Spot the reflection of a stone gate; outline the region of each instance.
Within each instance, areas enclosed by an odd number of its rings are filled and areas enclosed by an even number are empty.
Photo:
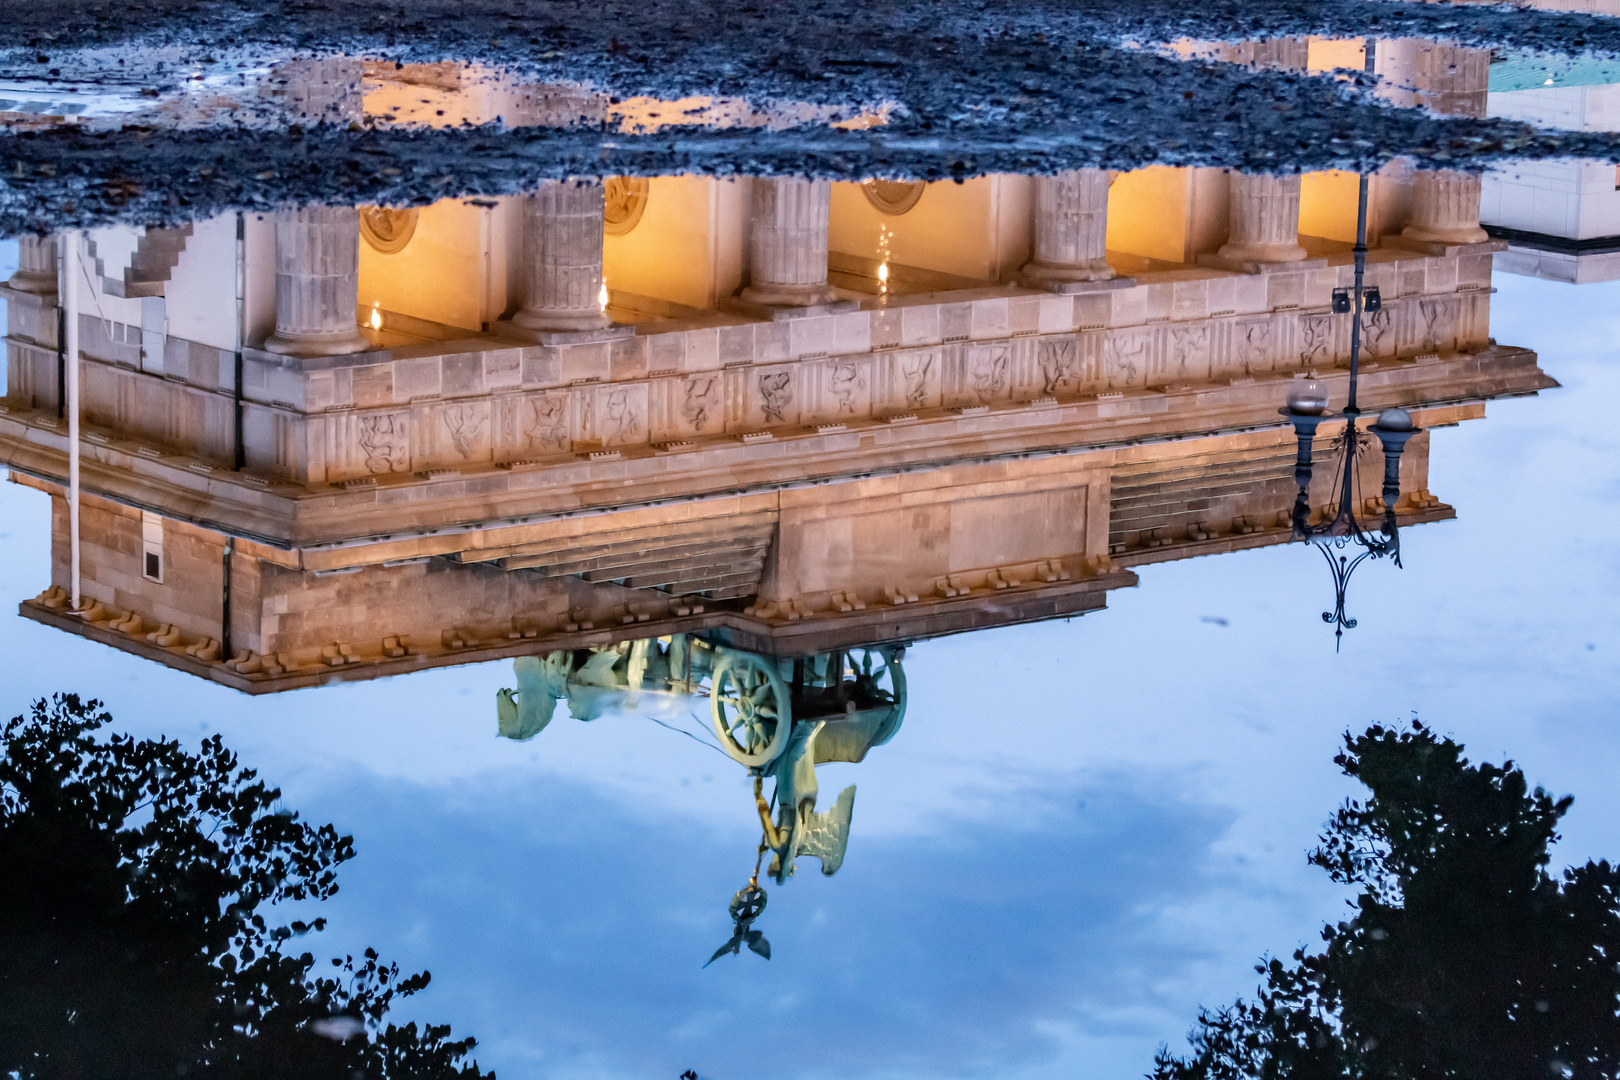
[[[855,788],[846,787],[828,813],[815,812],[818,789],[814,765],[829,762],[861,762],[871,748],[889,742],[903,722],[907,696],[899,646],[861,647],[781,660],[682,634],[590,649],[556,651],[513,661],[518,687],[496,693],[500,735],[519,740],[530,739],[549,724],[560,701],[566,700],[573,718],[589,721],[615,710],[659,712],[706,696],[719,747],[755,778],[755,800],[764,832],[762,849],[775,853],[769,872],[780,884],[793,872],[798,855],[815,855],[829,876],[840,867],[847,845]],[[775,817],[763,793],[763,779],[774,780]]]

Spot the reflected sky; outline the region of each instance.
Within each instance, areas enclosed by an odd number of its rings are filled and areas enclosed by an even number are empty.
[[[1306,942],[1342,899],[1303,853],[1349,785],[1331,762],[1343,729],[1418,715],[1480,757],[1512,756],[1533,780],[1577,797],[1554,863],[1620,854],[1614,699],[1620,446],[1612,425],[1620,286],[1567,285],[1497,274],[1492,334],[1534,349],[1562,390],[1489,404],[1489,418],[1434,439],[1429,484],[1458,509],[1457,519],[1403,532],[1405,571],[1376,563],[1358,574],[1349,600],[1360,623],[1338,655],[1317,613],[1331,604],[1330,583],[1316,555],[1298,544],[1142,567],[1140,587],[1110,592],[1106,613],[924,642],[907,654],[910,707],[904,734],[859,766],[824,765],[823,791],[859,779],[858,826],[838,878],[822,879],[809,863],[761,919],[776,956],[700,963],[731,932],[723,906],[750,871],[757,830],[742,770],[713,751],[643,720],[614,715],[586,725],[561,716],[537,741],[496,740],[492,693],[511,679],[504,661],[254,699],[11,615],[0,621],[0,680],[13,713],[34,696],[65,688],[102,697],[127,730],[195,739],[216,729],[309,817],[354,833],[360,856],[346,867],[322,951],[374,945],[407,968],[431,968],[435,984],[403,1009],[480,1037],[479,1063],[505,1076],[671,1077],[690,1067],[704,1077],[1125,1076],[1145,1072],[1158,1042],[1178,1045],[1197,1008],[1253,989],[1252,960]],[[30,597],[48,575],[49,518],[43,493],[0,485],[0,596]]]

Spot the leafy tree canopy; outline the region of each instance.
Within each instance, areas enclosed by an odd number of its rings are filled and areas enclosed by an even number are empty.
[[[1274,958],[1255,968],[1264,979],[1253,1001],[1201,1012],[1185,1058],[1160,1049],[1153,1080],[1432,1080],[1502,1080],[1620,1076],[1620,871],[1601,861],[1549,875],[1549,847],[1572,800],[1530,789],[1515,763],[1472,765],[1463,755],[1463,746],[1415,722],[1409,732],[1376,726],[1347,742],[1335,762],[1369,789],[1369,798],[1347,802],[1330,821],[1309,860],[1341,883],[1360,887],[1351,918],[1322,928],[1322,948],[1296,950],[1290,964]]]
[[[494,1079],[465,1061],[476,1040],[451,1040],[449,1025],[383,1024],[391,1003],[428,985],[428,972],[404,978],[372,950],[318,967],[312,954],[288,952],[291,940],[324,927],[324,919],[270,927],[264,911],[282,901],[323,900],[337,892],[336,868],[354,855],[352,838],[303,822],[214,735],[195,754],[174,743],[98,733],[112,721],[99,702],[61,694],[6,723],[0,734],[0,869],[0,1075],[59,1080],[215,1080]]]

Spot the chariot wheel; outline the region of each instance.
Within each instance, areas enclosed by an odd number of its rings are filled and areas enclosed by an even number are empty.
[[[750,767],[762,767],[775,759],[785,749],[792,725],[790,696],[774,662],[748,652],[726,651],[715,663],[711,680],[710,703],[714,726],[723,750],[736,761]]]
[[[875,733],[871,746],[883,745],[895,735],[903,722],[906,706],[906,681],[898,650],[890,646],[849,650],[846,662],[854,673],[856,694],[866,701],[886,699],[891,702],[891,712]]]

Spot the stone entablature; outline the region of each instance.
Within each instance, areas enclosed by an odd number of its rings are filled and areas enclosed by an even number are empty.
[[[521,536],[479,533],[482,544],[447,560],[380,543],[390,559],[363,558],[343,573],[240,539],[228,555],[224,534],[170,520],[162,526],[163,582],[142,577],[143,519],[141,512],[91,495],[83,500],[82,525],[86,610],[66,611],[66,506],[59,485],[18,478],[52,496],[53,516],[52,587],[21,606],[28,617],[249,692],[258,693],[676,632],[705,632],[758,651],[794,655],[875,642],[903,640],[1100,609],[1109,590],[1136,583],[1124,567],[1288,542],[1286,508],[1292,498],[1290,431],[1274,429],[1036,459],[952,465],[922,473],[550,523]],[[672,538],[703,533],[713,537],[767,523],[771,554],[763,576],[755,559],[744,573],[754,584],[718,600],[635,586],[636,564],[621,557],[641,536],[658,535],[671,544],[643,552],[641,566],[659,566],[675,555]],[[1427,433],[1401,463],[1405,492],[1397,511],[1403,527],[1455,515],[1427,491]],[[1479,403],[1416,409],[1417,422],[1429,429],[1484,415]],[[1210,461],[1266,458],[1258,474],[1238,481]],[[751,552],[699,543],[709,563],[748,562]],[[527,565],[525,552],[571,551],[571,566]],[[580,572],[595,552],[613,554],[593,561],[617,568],[604,580]],[[1126,505],[1151,490],[1152,521]],[[224,630],[226,561],[230,564],[229,635]]]
[[[706,444],[798,429],[939,415],[956,410],[1213,384],[1341,364],[1349,352],[1349,317],[1329,313],[1330,291],[1351,284],[1347,253],[1325,267],[1246,274],[1194,269],[1142,274],[1135,285],[1067,295],[1004,287],[896,298],[851,312],[756,321],[720,314],[639,324],[636,335],[599,340],[564,333],[532,346],[485,335],[319,359],[244,351],[243,428],[248,470],[267,478],[314,486],[376,478],[405,480],[449,470],[475,471],[512,463],[564,464],[578,455],[648,453],[668,444]],[[139,328],[82,319],[86,422],[223,464],[234,459],[233,353],[169,337],[160,357],[145,355]],[[1447,258],[1388,248],[1370,254],[1367,283],[1383,290],[1385,311],[1364,317],[1364,348],[1371,359],[1476,350],[1488,341],[1490,252],[1495,244]],[[8,340],[14,405],[53,406],[57,380],[53,319],[27,317],[30,297],[6,288],[16,326]]]
[[[548,519],[642,506],[682,504],[860,476],[924,469],[962,460],[986,461],[1038,454],[1075,453],[1102,446],[1171,441],[1214,432],[1284,427],[1277,410],[1291,376],[1284,371],[1222,384],[1133,390],[1057,403],[1016,403],[926,415],[916,422],[855,421],[826,431],[799,426],[767,439],[715,438],[674,453],[635,446],[616,456],[567,455],[550,463],[462,471],[420,479],[410,473],[316,488],[236,473],[193,457],[159,451],[135,439],[91,429],[84,444],[83,475],[87,490],[292,551],[307,566],[331,566],[522,543]],[[1476,353],[1366,361],[1361,380],[1362,403],[1366,409],[1529,393],[1555,384],[1536,368],[1534,353],[1506,346],[1490,346]],[[0,405],[0,450],[14,469],[49,480],[65,477],[65,429],[52,410],[18,410]],[[1342,369],[1322,370],[1332,400],[1343,401],[1346,377]]]

